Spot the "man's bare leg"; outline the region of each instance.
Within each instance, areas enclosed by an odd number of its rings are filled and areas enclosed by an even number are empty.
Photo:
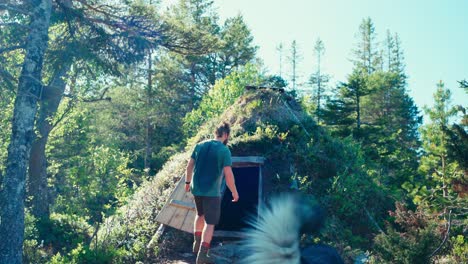
[[[199,250],[201,243],[202,238],[202,234],[204,227],[205,220],[204,215],[198,216],[198,214],[196,214],[194,222],[194,241],[192,250],[194,254],[197,254]]]
[[[205,221],[204,215],[199,216],[197,215],[195,216],[194,225],[194,233],[199,232],[203,232]]]
[[[202,242],[205,243],[210,244],[213,236],[214,230],[214,225],[207,224],[204,226],[202,238]]]
[[[197,264],[210,264],[215,263],[213,257],[209,255],[210,245],[213,236],[214,230],[214,225],[207,224],[205,223],[202,236],[202,243],[197,256],[196,263]]]

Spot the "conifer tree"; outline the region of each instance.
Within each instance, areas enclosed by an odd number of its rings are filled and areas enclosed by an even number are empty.
[[[446,128],[445,128],[450,138],[448,146],[449,150],[449,158],[456,160],[464,171],[464,176],[466,180],[468,176],[468,155],[467,157],[468,149],[468,107],[461,105],[457,105],[459,106],[455,106],[460,116],[460,121],[457,122]],[[465,81],[460,81],[460,88],[464,89],[468,95],[468,83]],[[459,184],[466,187],[468,183],[465,179],[465,181],[459,181]]]
[[[290,53],[288,57],[291,67],[291,75],[292,91],[296,91],[297,86],[298,74],[298,65],[302,58],[301,54],[300,53],[298,45],[295,39],[291,42]]]
[[[312,98],[315,103],[315,111],[317,122],[320,122],[320,117],[322,114],[322,105],[324,100],[326,87],[329,81],[329,76],[323,73],[321,61],[323,56],[325,52],[324,42],[319,38],[318,38],[314,46],[314,53],[317,59],[316,64],[316,71],[311,75],[309,79],[309,83],[312,87],[314,91]]]
[[[283,56],[284,48],[283,43],[279,43],[276,49],[278,51],[279,57],[279,74],[278,72],[280,78],[283,78],[282,73],[283,73],[282,68],[283,70]]]
[[[426,107],[425,110],[430,119],[429,123],[420,129],[424,152],[421,158],[420,171],[426,178],[426,183],[431,192],[421,199],[425,204],[437,210],[445,209],[449,206],[463,206],[458,204],[457,197],[454,193],[453,182],[463,178],[463,172],[458,162],[449,158],[449,148],[450,138],[446,129],[449,125],[450,119],[456,115],[457,109],[451,105],[451,94],[450,90],[444,88],[444,83],[440,81],[437,85],[437,89],[434,95],[434,106],[431,108]]]
[[[353,51],[354,57],[352,60],[355,66],[355,68],[365,73],[370,74],[377,70],[381,62],[380,53],[377,42],[377,36],[375,31],[375,27],[370,17],[362,20],[361,25],[360,23],[358,34],[355,36],[358,40],[356,47]]]

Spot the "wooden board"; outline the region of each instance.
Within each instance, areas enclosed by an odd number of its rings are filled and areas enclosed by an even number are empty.
[[[170,197],[168,201],[162,209],[156,218],[156,221],[162,224],[191,233],[193,233],[193,223],[195,214],[190,212],[194,212],[195,207],[193,195],[185,191],[185,178],[181,177]]]

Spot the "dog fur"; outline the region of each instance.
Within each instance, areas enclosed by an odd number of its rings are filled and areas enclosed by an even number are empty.
[[[272,199],[269,205],[259,208],[259,216],[249,222],[252,228],[245,231],[246,238],[244,242],[245,247],[249,252],[241,263],[267,264],[308,264],[323,263],[340,264],[344,263],[336,249],[326,245],[314,245],[301,249],[300,244],[300,236],[304,233],[313,234],[319,230],[324,220],[324,212],[318,207],[309,206],[299,195],[283,194]]]

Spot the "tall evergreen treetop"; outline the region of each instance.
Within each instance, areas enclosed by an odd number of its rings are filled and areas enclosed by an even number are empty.
[[[353,51],[354,57],[352,60],[354,62],[355,68],[359,69],[368,74],[370,74],[378,69],[381,62],[380,51],[376,39],[377,35],[375,31],[375,27],[370,17],[368,17],[362,21],[359,27],[359,31],[356,37],[358,39],[358,43]]]
[[[420,172],[426,176],[427,183],[434,193],[427,197],[431,201],[431,206],[441,209],[451,204],[453,206],[457,203],[456,198],[452,194],[454,190],[453,185],[454,181],[463,177],[463,172],[458,163],[449,157],[449,151],[450,137],[446,128],[449,126],[450,121],[457,113],[457,109],[451,105],[451,94],[450,90],[444,88],[444,83],[439,82],[434,97],[434,106],[430,108],[426,107],[425,110],[430,119],[430,123],[422,127],[420,130],[423,143],[424,154],[421,159]]]
[[[296,86],[297,84],[298,74],[297,70],[299,62],[302,60],[302,56],[300,53],[298,45],[295,39],[291,42],[290,53],[288,57],[291,67],[291,72],[290,77],[291,75],[292,90],[295,91],[297,87]]]
[[[312,98],[315,103],[317,121],[319,122],[322,110],[322,106],[325,96],[325,90],[328,83],[330,79],[329,75],[323,74],[322,69],[322,57],[325,52],[325,47],[323,41],[318,37],[314,46],[314,52],[316,59],[316,68],[315,72],[311,75],[309,79],[309,83],[314,91]]]

